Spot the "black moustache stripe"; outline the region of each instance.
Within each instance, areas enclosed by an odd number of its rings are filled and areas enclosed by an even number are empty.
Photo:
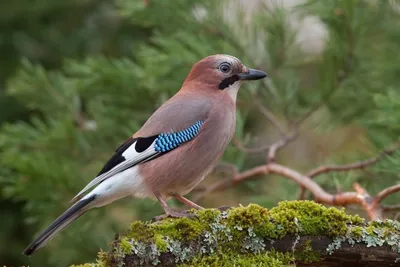
[[[224,79],[218,86],[219,89],[222,90],[223,90],[233,84],[237,81],[239,80],[239,76],[237,75],[235,75]]]

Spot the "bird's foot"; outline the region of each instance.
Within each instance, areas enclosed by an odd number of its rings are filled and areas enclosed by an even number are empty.
[[[197,217],[197,215],[193,213],[189,213],[188,211],[184,211],[182,212],[170,210],[167,214],[166,212],[165,214],[153,217],[152,221],[160,221],[167,218],[180,218],[184,217],[189,218],[193,218]]]

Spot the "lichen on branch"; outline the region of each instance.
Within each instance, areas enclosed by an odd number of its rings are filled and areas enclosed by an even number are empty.
[[[170,218],[155,222],[133,222],[130,229],[124,234],[117,236],[113,242],[111,251],[99,253],[98,263],[80,266],[242,266],[251,266],[253,262],[261,266],[286,266],[292,263],[315,263],[322,262],[332,257],[353,257],[362,253],[372,254],[378,250],[376,257],[368,260],[374,260],[382,262],[382,256],[388,264],[379,266],[392,266],[400,255],[400,222],[388,220],[365,223],[361,217],[346,214],[343,209],[329,208],[311,201],[283,201],[277,206],[269,210],[254,204],[244,207],[239,207],[227,209],[209,209],[191,212],[197,215],[193,218]],[[356,258],[360,263],[364,259]]]

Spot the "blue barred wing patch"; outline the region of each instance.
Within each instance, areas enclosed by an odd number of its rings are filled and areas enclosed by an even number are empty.
[[[191,140],[195,137],[196,137],[200,130],[204,122],[202,121],[197,121],[196,123],[184,130],[173,133],[163,133],[158,136],[155,142],[155,143],[154,147],[157,152],[168,152],[176,148],[182,144]]]

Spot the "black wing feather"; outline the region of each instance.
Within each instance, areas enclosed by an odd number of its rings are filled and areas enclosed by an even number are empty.
[[[122,155],[122,153],[128,149],[137,139],[132,137],[126,141],[118,147],[115,153],[105,164],[97,176],[107,172],[113,168],[117,165],[124,161],[125,159]]]
[[[118,147],[115,153],[106,163],[98,174],[97,176],[107,172],[119,164],[126,160],[124,156],[122,155],[130,146],[136,142],[135,146],[135,150],[139,153],[143,152],[144,151],[149,148],[149,147],[154,141],[158,136],[159,135],[153,135],[155,136],[145,137],[131,138],[126,141]]]

